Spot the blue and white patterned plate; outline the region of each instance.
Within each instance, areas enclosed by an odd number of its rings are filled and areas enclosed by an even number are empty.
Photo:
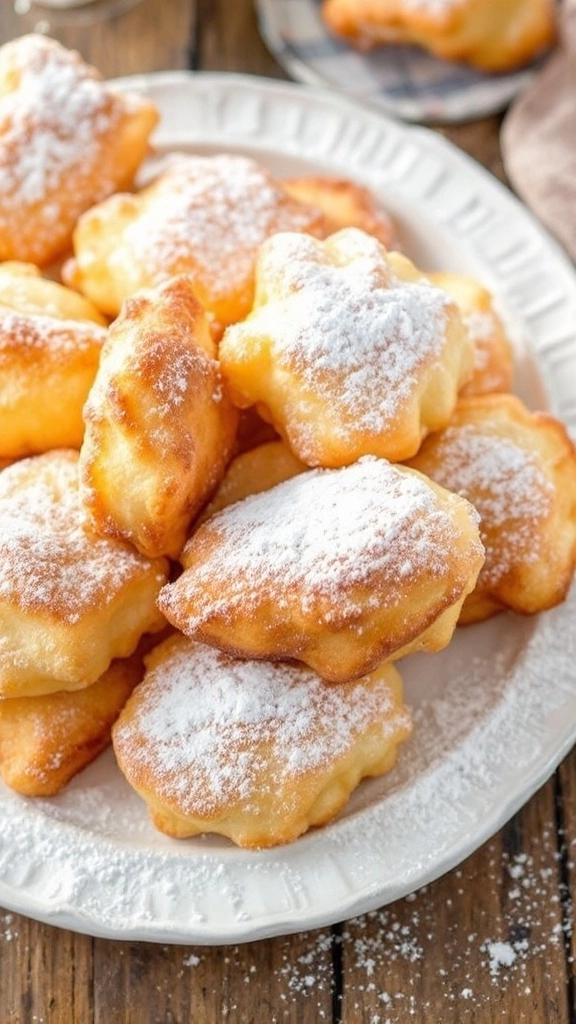
[[[292,77],[307,84],[329,87],[361,100],[373,103],[391,115],[410,122],[454,123],[482,117],[503,110],[531,79],[538,63],[514,73],[487,75],[458,64],[440,60],[413,46],[383,46],[371,52],[360,53],[330,35],[323,24],[320,13],[321,0],[255,0],[263,39],[276,58]]]

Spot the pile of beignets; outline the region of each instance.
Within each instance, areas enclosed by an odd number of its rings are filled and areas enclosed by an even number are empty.
[[[402,694],[401,659],[414,651],[437,651],[448,645],[458,624],[478,622],[501,611],[532,615],[565,599],[576,565],[576,451],[563,426],[549,414],[530,412],[512,392],[513,350],[489,292],[478,281],[451,273],[424,273],[394,247],[397,225],[368,190],[352,181],[315,177],[279,181],[254,159],[236,154],[174,155],[144,187],[134,182],[159,114],[148,101],[116,93],[76,56],[45,37],[27,36],[0,50],[0,503],[0,771],[7,784],[26,796],[53,795],[112,741],[120,771],[146,803],[155,826],[174,837],[216,832],[250,849],[287,842],[336,816],[363,778],[388,773],[413,727]]]

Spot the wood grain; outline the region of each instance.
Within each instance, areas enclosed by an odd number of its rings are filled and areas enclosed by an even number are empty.
[[[250,73],[272,77],[287,77],[266,48],[260,37],[253,6],[248,2],[232,3],[227,0],[199,0],[198,8],[197,67],[207,70],[220,71],[226,70],[241,73]]]
[[[569,905],[576,892],[573,852],[576,841],[576,752],[567,759],[556,775],[502,831],[461,866],[412,897],[339,926],[237,946],[210,948],[114,941],[72,934],[6,911],[0,913],[0,1024],[220,1024],[272,1024],[276,1022],[352,1024],[574,1024],[575,944]],[[260,39],[252,0],[142,0],[138,6],[122,16],[87,27],[50,24],[50,31],[99,67],[106,77],[175,68],[193,68],[287,77]],[[443,134],[505,181],[498,141],[500,119],[494,116],[475,123],[440,129]],[[21,19],[7,0],[0,3],[0,42],[36,28],[38,11]]]
[[[345,927],[343,1022],[354,1022],[362,974],[367,982],[366,959],[371,958],[375,964],[363,1002],[364,1010],[375,1016],[386,1008],[393,1024],[411,1024],[415,1018],[439,1022],[537,1022],[543,1024],[568,1020],[566,964],[562,936],[562,908],[558,901],[558,874],[554,787],[551,781],[501,832],[460,867],[412,897]]]

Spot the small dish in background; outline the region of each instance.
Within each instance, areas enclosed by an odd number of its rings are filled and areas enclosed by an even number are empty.
[[[540,62],[515,72],[500,74],[483,74],[464,65],[440,60],[417,47],[407,46],[382,46],[370,52],[359,52],[329,34],[320,15],[321,0],[255,0],[263,39],[278,61],[293,78],[304,83],[331,88],[380,107],[386,113],[409,122],[457,123],[490,115],[505,109],[531,79]]]

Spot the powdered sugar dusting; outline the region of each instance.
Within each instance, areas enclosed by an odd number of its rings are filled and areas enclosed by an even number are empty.
[[[291,200],[280,186],[254,160],[236,155],[223,154],[212,157],[190,156],[175,159],[153,186],[154,200],[126,230],[125,238],[154,279],[179,271],[190,270],[214,298],[225,297],[251,279],[257,248],[273,231],[290,230],[298,231],[311,228],[318,217],[310,208]]]
[[[101,83],[84,64],[63,48],[36,35],[21,38],[10,50],[10,72],[18,78],[18,88],[11,92],[5,92],[0,101],[0,189],[7,204],[34,205],[60,188],[62,174],[75,166],[82,174],[82,166],[92,163],[99,144],[98,137],[113,128],[114,120],[118,115],[110,106],[108,95]],[[55,202],[53,209],[54,222],[58,218],[59,208]]]
[[[342,470],[313,470],[285,482],[264,493],[252,496],[218,513],[200,529],[218,534],[223,541],[206,560],[195,562],[195,540],[193,536],[185,552],[183,563],[194,568],[162,592],[163,607],[169,609],[172,592],[219,579],[223,588],[223,607],[240,609],[259,601],[262,587],[274,582],[278,614],[282,616],[283,598],[276,581],[289,590],[292,601],[296,590],[304,613],[311,608],[327,622],[339,614],[354,614],[354,589],[380,578],[380,586],[371,594],[362,593],[362,607],[393,607],[402,602],[406,584],[420,575],[447,580],[454,569],[446,555],[460,535],[451,504],[456,499],[450,495],[444,508],[421,475],[403,471],[383,460],[367,457]],[[192,610],[189,621],[191,628],[200,624],[208,610],[200,606]],[[318,608],[318,597],[326,603],[324,609]]]
[[[481,346],[489,342],[493,335],[496,325],[496,320],[495,315],[492,310],[482,310],[478,309],[467,313],[462,318],[474,343]]]
[[[346,437],[349,418],[353,418],[355,429],[376,434],[384,433],[418,391],[423,371],[440,361],[446,342],[447,311],[452,300],[440,289],[428,283],[401,282],[387,267],[385,256],[377,241],[352,228],[330,238],[331,260],[320,259],[321,244],[309,237],[278,233],[265,244],[259,263],[259,280],[272,283],[270,304],[257,305],[254,316],[244,325],[229,330],[224,344],[234,347],[236,334],[269,338],[275,365],[297,375],[304,388],[323,398],[329,410],[335,402],[345,415],[339,432]]]
[[[120,777],[110,751],[78,776],[58,798],[27,802],[1,787],[3,823],[0,839],[0,872],[4,905],[17,907],[24,891],[27,906],[67,927],[80,927],[98,934],[148,937],[158,941],[233,942],[238,939],[299,930],[309,926],[311,911],[326,921],[399,897],[445,867],[450,856],[461,858],[510,814],[510,800],[523,800],[558,760],[572,735],[576,701],[572,650],[556,641],[570,635],[576,592],[561,606],[537,618],[502,617],[458,632],[450,647],[436,655],[405,659],[402,669],[408,702],[415,709],[415,741],[407,744],[393,773],[359,787],[346,813],[331,825],[280,850],[257,852],[238,851],[222,838],[174,842],[153,830],[142,801]],[[412,899],[389,909],[388,928],[380,928],[382,910],[364,919],[376,923],[380,945],[363,948],[376,964],[387,965],[390,954],[425,957],[438,937],[437,904],[417,903]],[[469,973],[456,974],[457,991],[474,987],[478,969],[489,977],[489,956],[479,948],[484,942],[517,941],[518,934],[496,929],[490,913],[470,943],[455,909],[453,955]],[[509,877],[512,924],[527,924],[536,912],[533,892],[518,875],[521,864],[513,860]],[[518,954],[512,968],[501,968],[498,984],[504,984],[511,969],[518,974],[543,944],[534,938],[530,948]],[[319,971],[309,964],[294,965],[293,990],[299,990],[301,973],[317,975],[309,994],[318,996]],[[400,995],[387,975],[380,991],[390,996],[389,1017]],[[527,876],[538,871],[534,847],[534,867],[523,865]],[[417,932],[412,914],[418,910],[422,927]],[[396,936],[395,921],[410,931]],[[445,999],[454,990],[446,977]],[[322,868],[322,886],[318,887],[318,863]],[[405,906],[409,918],[398,916]],[[310,955],[316,949],[312,933]],[[556,930],[557,916],[548,926]]]
[[[174,432],[172,416],[184,407],[194,407],[197,393],[212,387],[212,400],[216,405],[221,399],[221,377],[217,361],[209,356],[197,345],[191,328],[185,323],[175,323],[164,332],[140,326],[137,344],[131,344],[125,356],[132,373],[141,378],[147,390],[150,403],[147,427],[149,434],[159,444],[166,446]],[[110,341],[103,354],[101,367],[90,394],[87,410],[97,409],[115,401],[116,375],[122,375],[125,363],[117,355],[113,328]],[[160,427],[166,427],[165,432],[158,433]]]
[[[298,789],[290,788],[290,780],[316,772],[330,774],[334,762],[348,753],[359,736],[370,728],[377,731],[382,742],[409,727],[408,714],[396,705],[389,685],[385,680],[331,687],[307,669],[286,665],[239,661],[205,646],[181,638],[158,666],[152,668],[138,691],[134,717],[125,723],[122,717],[116,727],[114,743],[124,766],[139,771],[143,763],[153,775],[159,796],[178,806],[180,812],[210,816],[240,801],[249,814],[262,798],[269,799],[271,791],[287,803],[283,811],[290,812],[290,801],[302,799]]]
[[[494,313],[490,310],[483,311],[475,310],[463,316],[463,321],[474,347],[474,358],[473,365],[475,373],[486,373],[489,365],[492,351],[492,342],[497,325]],[[488,378],[485,383],[486,391],[500,383],[501,376],[498,368],[494,370],[493,379]]]
[[[127,545],[101,538],[88,537],[83,529],[78,492],[76,453],[51,454],[13,464],[0,474],[0,601],[15,602],[22,608],[57,615],[66,623],[76,623],[88,609],[109,604],[118,593],[118,588],[149,567],[150,562]],[[38,467],[33,476],[31,467]]]
[[[479,514],[481,535],[487,543],[486,561],[481,571],[483,580],[496,581],[509,571],[511,566],[520,555],[524,561],[535,561],[540,557],[537,523],[548,515],[553,495],[553,486],[538,463],[534,454],[511,439],[487,432],[482,433],[472,424],[454,424],[437,436],[434,444],[435,456],[434,477],[440,484],[465,496],[473,503]],[[497,549],[487,541],[490,531],[496,531],[500,538]]]
[[[57,363],[73,355],[92,351],[103,345],[107,335],[106,330],[95,323],[59,320],[50,316],[21,314],[0,306],[0,368],[4,361],[11,366],[16,352],[18,360],[30,358],[35,354],[45,356]]]

